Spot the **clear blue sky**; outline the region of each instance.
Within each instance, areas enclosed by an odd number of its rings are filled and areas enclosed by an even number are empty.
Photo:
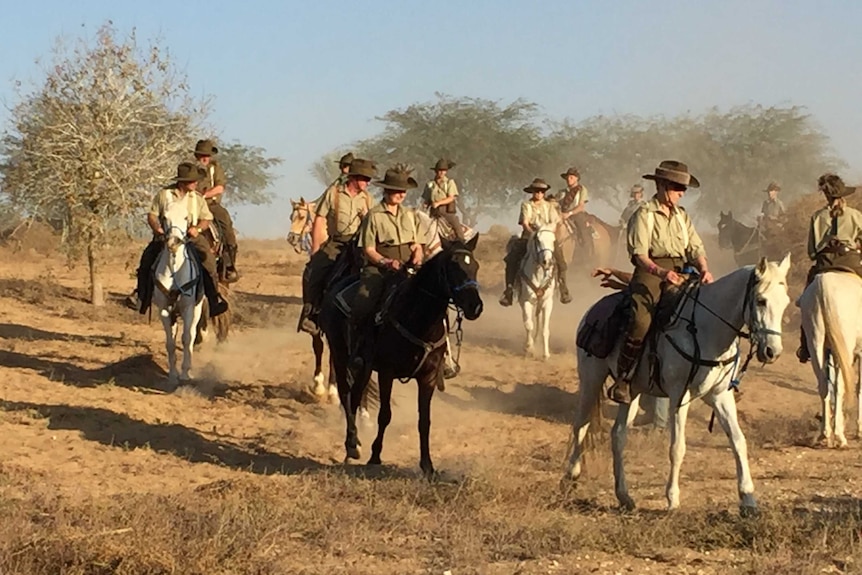
[[[539,104],[549,117],[581,119],[599,113],[673,114],[748,103],[805,105],[829,135],[837,152],[849,163],[848,180],[862,181],[862,31],[862,1],[747,0],[693,1],[439,0],[431,3],[408,0],[213,1],[202,3],[155,0],[0,1],[0,96],[10,104],[12,79],[39,79],[35,58],[48,55],[56,36],[90,34],[108,18],[123,32],[135,26],[143,39],[161,35],[196,91],[216,97],[212,120],[225,138],[265,147],[271,153],[285,158],[275,190],[280,199],[268,208],[238,208],[236,225],[246,236],[269,237],[283,236],[290,198],[316,196],[322,190],[307,169],[321,155],[348,142],[374,134],[381,127],[373,118],[391,109],[432,99],[435,92],[510,101],[521,96]]]

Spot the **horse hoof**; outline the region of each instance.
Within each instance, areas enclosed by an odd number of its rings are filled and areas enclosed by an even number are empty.
[[[361,450],[358,445],[355,447],[348,447],[346,452],[346,456],[348,460],[357,460],[361,458]]]
[[[740,505],[739,511],[740,517],[745,518],[757,518],[760,514],[759,508],[755,505]]]
[[[379,456],[376,456],[372,455],[366,465],[369,466],[378,466],[382,465],[382,462]]]
[[[629,497],[625,497],[620,500],[619,507],[620,511],[624,513],[628,513],[632,512],[636,509],[636,505],[633,499]]]

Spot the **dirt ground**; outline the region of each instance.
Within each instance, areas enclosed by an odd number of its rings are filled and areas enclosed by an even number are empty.
[[[577,489],[560,488],[577,388],[574,330],[583,311],[602,293],[591,281],[575,280],[573,305],[554,307],[551,360],[524,358],[520,309],[499,307],[501,241],[486,241],[477,252],[486,311],[476,322],[466,323],[461,375],[435,396],[432,408],[432,457],[444,480],[430,484],[419,477],[415,382],[397,386],[381,470],[343,464],[344,421],[338,406],[318,403],[310,393],[313,357],[308,336],[295,332],[303,257],[293,253],[283,241],[243,241],[242,279],[236,286],[236,324],[227,344],[206,343],[194,356],[195,387],[166,393],[164,337],[160,324],[123,307],[140,245],[111,253],[107,268],[108,304],[100,310],[87,305],[86,268],[68,269],[59,256],[46,256],[33,249],[0,251],[0,568],[1,574],[214,573],[492,573],[793,573],[860,572],[859,442],[842,451],[811,448],[819,406],[811,369],[796,362],[797,325],[787,324],[784,355],[771,367],[754,366],[744,381],[740,410],[762,515],[748,520],[738,517],[734,463],[725,436],[707,432],[709,410],[701,403],[691,409],[680,512],[666,514],[667,434],[637,428],[630,440],[627,460],[631,489],[640,510],[623,516],[616,509],[607,441],[598,446]],[[714,269],[729,271],[728,257],[712,246]],[[369,422],[362,430],[365,457],[376,425]]]

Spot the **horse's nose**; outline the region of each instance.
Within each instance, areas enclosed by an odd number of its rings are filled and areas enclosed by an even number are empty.
[[[475,307],[474,305],[474,307],[471,314],[470,315],[470,319],[474,319],[478,318],[481,314],[483,310],[483,302],[479,301]]]
[[[771,346],[766,346],[764,352],[765,357],[766,361],[770,363],[775,361],[777,359],[777,355],[775,349]]]

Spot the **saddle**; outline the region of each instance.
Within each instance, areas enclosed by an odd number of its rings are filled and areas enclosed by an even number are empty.
[[[603,297],[588,311],[576,336],[576,345],[592,356],[603,359],[611,353],[631,321],[631,293],[629,288]],[[646,339],[649,349],[654,350],[658,335],[673,326],[678,318],[678,311],[685,296],[699,285],[698,281],[689,277],[682,286],[667,289],[663,292],[656,309]]]
[[[396,273],[387,276],[385,289],[381,304],[378,310],[374,315],[374,326],[382,325],[397,295],[407,283],[407,275],[402,273]],[[334,300],[337,307],[345,317],[351,317],[352,305],[360,286],[359,276],[354,274],[347,278],[337,286]]]

